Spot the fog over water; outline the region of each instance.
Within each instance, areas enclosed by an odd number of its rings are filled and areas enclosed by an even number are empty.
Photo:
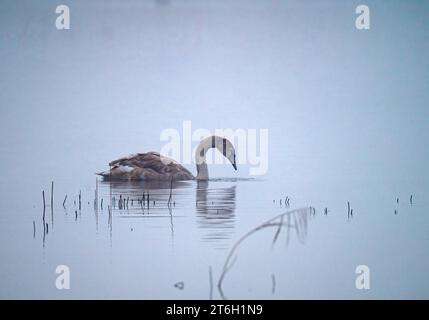
[[[356,30],[355,25],[357,1],[69,1],[71,30],[58,31],[55,27],[57,1],[18,1],[0,1],[0,163],[4,169],[0,185],[0,298],[154,298],[158,299],[261,298],[266,299],[305,298],[428,298],[429,192],[429,108],[429,22],[429,3],[424,1],[365,1],[371,11],[371,30]],[[169,206],[170,184],[110,182],[98,181],[98,206],[94,207],[96,172],[107,170],[109,161],[135,152],[160,151],[166,143],[159,138],[166,128],[183,132],[184,120],[190,121],[192,129],[257,129],[268,129],[268,172],[260,177],[248,174],[254,164],[239,164],[236,172],[229,164],[209,166],[211,180],[203,184],[192,181],[174,183]],[[217,286],[227,257],[236,242],[250,230],[277,216],[290,211],[282,219],[285,224],[273,246],[276,228],[265,228],[245,239],[236,251],[236,261],[223,280],[221,293]],[[357,265],[367,265],[371,272],[371,290],[356,290]],[[57,290],[55,284],[57,265],[69,266],[71,290]],[[48,204],[44,215],[49,231],[44,231],[42,189]],[[54,180],[54,207],[50,208],[50,183]],[[118,208],[118,198],[129,198],[127,208]],[[149,209],[139,201],[150,193]],[[196,175],[195,165],[185,162],[185,167]],[[215,286],[210,290],[209,267]],[[112,204],[116,200],[110,218],[107,206]],[[347,202],[352,206],[353,216],[348,213]],[[173,286],[183,281],[184,289]],[[237,155],[244,151],[236,145]]]

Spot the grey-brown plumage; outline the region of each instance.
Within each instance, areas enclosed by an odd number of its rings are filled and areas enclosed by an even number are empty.
[[[193,174],[180,164],[172,159],[161,155],[156,152],[140,153],[109,162],[110,170],[98,173],[97,174],[102,176],[106,179],[117,180],[157,180],[161,181],[182,180],[209,180],[206,158],[207,151],[212,148],[216,148],[232,165],[235,170],[237,170],[235,150],[231,142],[225,138],[217,136],[209,136],[201,141],[195,151],[195,162],[198,176],[194,177]]]
[[[159,153],[154,152],[153,152],[135,154],[115,160],[109,163],[111,169],[107,171],[98,173],[97,174],[102,176],[106,179],[123,180],[191,180],[195,179],[190,171],[172,159],[164,156],[161,157]]]

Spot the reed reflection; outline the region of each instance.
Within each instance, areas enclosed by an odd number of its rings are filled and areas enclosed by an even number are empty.
[[[192,186],[191,182],[179,181],[118,181],[102,181],[101,185],[105,193],[109,193],[109,198],[112,208],[124,211],[130,214],[153,213],[161,214],[166,213],[165,209],[173,208],[177,206],[180,207],[184,202],[189,201],[189,197]]]
[[[99,186],[100,192],[105,195],[95,196],[101,199],[105,198],[103,206],[105,210],[113,212],[114,216],[124,218],[160,218],[164,217],[169,219],[169,225],[171,229],[172,239],[174,236],[175,218],[188,216],[191,212],[190,219],[194,217],[191,211],[195,210],[198,227],[203,230],[200,241],[211,243],[216,249],[226,249],[233,234],[235,223],[236,191],[236,186],[224,187],[218,187],[219,182],[199,181],[100,181]],[[109,226],[112,230],[112,219],[109,219]]]

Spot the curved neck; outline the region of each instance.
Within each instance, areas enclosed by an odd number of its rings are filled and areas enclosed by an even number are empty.
[[[196,180],[208,180],[209,178],[208,169],[206,161],[206,154],[208,150],[217,146],[222,145],[223,139],[219,137],[215,136],[211,136],[202,140],[196,149],[195,154],[195,160],[197,169],[197,173]]]

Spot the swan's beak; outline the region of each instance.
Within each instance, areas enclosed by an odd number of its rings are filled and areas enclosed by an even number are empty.
[[[231,166],[233,166],[236,171],[237,169],[237,167],[235,162],[231,164],[233,165]]]

